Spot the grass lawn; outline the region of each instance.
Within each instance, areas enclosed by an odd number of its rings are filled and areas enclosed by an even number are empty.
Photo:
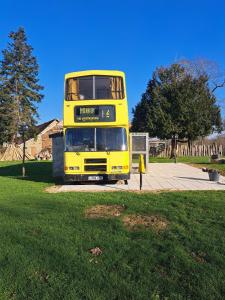
[[[49,194],[43,190],[52,184],[51,173],[51,162],[28,162],[27,167],[28,177],[24,180],[19,177],[21,167],[15,163],[0,163],[0,299],[39,299],[141,299],[180,299],[207,299],[214,300],[225,299],[225,193],[220,191],[206,192],[130,193],[124,192],[102,193],[67,193]],[[124,204],[127,208],[123,214],[159,215],[167,219],[169,224],[166,229],[158,232],[152,229],[139,228],[136,232],[128,230],[123,225],[121,217],[105,219],[86,219],[84,213],[84,209],[97,204]],[[102,255],[94,257],[89,253],[89,249],[97,246],[103,250]]]
[[[177,157],[177,162],[184,163],[188,163],[195,164],[193,163],[200,164],[205,164],[209,163],[209,157],[198,157],[194,156],[192,157],[188,156],[190,157]],[[155,157],[150,157],[149,160],[150,163],[174,163],[174,159],[167,158]]]

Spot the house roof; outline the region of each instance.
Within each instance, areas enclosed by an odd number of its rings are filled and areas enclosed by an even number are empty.
[[[51,123],[55,121],[59,122],[59,120],[57,119],[53,119],[49,121],[36,126],[37,132],[36,134],[39,134],[48,127]]]

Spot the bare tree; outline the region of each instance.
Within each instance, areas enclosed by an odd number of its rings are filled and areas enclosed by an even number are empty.
[[[187,71],[189,73],[193,76],[196,77],[203,76],[207,76],[208,78],[209,85],[212,93],[214,93],[218,88],[222,88],[225,87],[225,70],[221,70],[220,66],[214,61],[202,58],[198,58],[194,60],[189,60],[184,58],[184,59],[179,60],[178,63],[184,67]]]

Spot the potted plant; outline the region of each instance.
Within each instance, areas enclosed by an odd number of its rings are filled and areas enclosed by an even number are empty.
[[[214,169],[202,168],[203,173],[204,172],[208,172],[210,182],[211,181],[219,182],[217,181],[219,181],[220,175],[219,171]]]

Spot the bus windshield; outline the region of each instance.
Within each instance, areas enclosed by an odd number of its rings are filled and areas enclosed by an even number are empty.
[[[123,81],[122,77],[114,76],[83,76],[81,77],[69,78],[66,82],[66,100],[83,100],[104,99],[124,99],[124,92]]]
[[[117,128],[69,128],[66,130],[65,147],[65,152],[82,152],[105,151],[127,151],[127,142],[126,129],[121,127]]]

